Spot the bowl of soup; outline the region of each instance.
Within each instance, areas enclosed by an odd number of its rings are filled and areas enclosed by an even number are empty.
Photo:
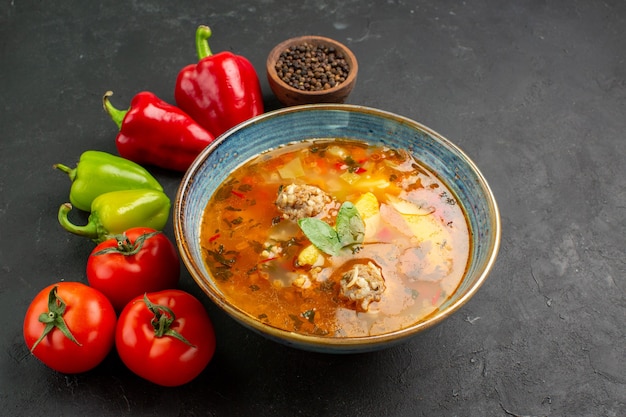
[[[461,149],[438,133],[409,118],[373,108],[343,104],[314,104],[280,109],[252,118],[220,136],[199,155],[182,179],[174,204],[174,231],[183,262],[197,284],[215,304],[242,325],[274,341],[305,350],[338,353],[372,351],[396,345],[441,322],[466,304],[486,280],[495,262],[500,244],[501,226],[497,204],[490,187],[476,165]]]

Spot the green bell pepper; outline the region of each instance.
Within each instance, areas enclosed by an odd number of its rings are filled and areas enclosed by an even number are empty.
[[[89,150],[82,153],[76,168],[72,169],[62,164],[54,164],[55,168],[67,173],[72,183],[70,191],[70,203],[75,207],[84,211],[89,211],[93,200],[99,195],[113,191],[133,189],[150,189],[163,191],[162,185],[145,169],[136,163],[124,158],[100,151]]]
[[[120,234],[133,227],[148,227],[158,230],[162,230],[168,220],[170,208],[170,199],[162,191],[146,189],[129,190],[115,191],[99,195],[93,201],[90,208],[91,212],[86,225],[82,226],[75,225],[69,220],[68,215],[72,208],[71,203],[66,203],[60,206],[58,213],[58,220],[62,227],[74,234],[92,239],[98,244],[114,235]]]

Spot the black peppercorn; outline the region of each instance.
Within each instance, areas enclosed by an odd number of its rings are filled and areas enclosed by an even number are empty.
[[[306,42],[297,46],[292,46],[281,53],[275,65],[275,69],[279,78],[288,85],[299,90],[314,91],[326,90],[336,86],[345,81],[350,71],[350,67],[344,56],[333,47],[329,47],[322,45],[313,45]]]

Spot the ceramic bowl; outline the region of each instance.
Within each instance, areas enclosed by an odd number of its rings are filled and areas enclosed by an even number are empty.
[[[177,243],[184,263],[194,280],[213,302],[241,324],[271,339],[294,347],[312,351],[342,353],[372,351],[395,345],[439,323],[461,308],[477,291],[484,282],[493,266],[499,249],[501,229],[500,216],[493,194],[479,170],[463,151],[440,135],[415,121],[387,112],[366,107],[343,104],[321,104],[285,108],[263,114],[241,124],[219,137],[200,154],[185,174],[176,197],[174,209],[174,227]],[[366,337],[327,337],[298,334],[269,326],[229,302],[216,284],[204,262],[200,241],[200,229],[203,211],[213,193],[232,171],[245,161],[263,151],[295,141],[324,137],[351,138],[408,150],[447,183],[465,209],[471,231],[471,255],[465,274],[458,289],[447,302],[426,319],[411,326],[391,333]]]
[[[344,45],[339,42],[329,38],[320,36],[302,36],[300,37],[292,38],[282,42],[272,49],[267,58],[266,65],[267,78],[271,89],[279,101],[286,106],[321,103],[344,103],[346,99],[354,87],[357,78],[358,70],[358,63],[356,58],[352,51]],[[325,90],[314,91],[300,90],[289,85],[278,76],[275,66],[282,52],[293,46],[299,46],[306,42],[314,46],[322,46],[333,47],[336,51],[341,53],[346,61],[350,68],[346,80],[332,88]]]

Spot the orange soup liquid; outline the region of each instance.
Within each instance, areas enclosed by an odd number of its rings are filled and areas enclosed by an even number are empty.
[[[201,227],[201,240],[206,262],[224,295],[245,312],[271,325],[288,331],[332,337],[350,337],[382,334],[404,328],[428,317],[455,292],[464,274],[469,255],[469,232],[463,209],[446,185],[405,151],[367,145],[361,142],[335,139],[317,139],[292,144],[261,154],[245,163],[232,173],[212,197],[205,210]],[[279,190],[290,184],[303,184],[317,186],[332,197],[332,202],[319,216],[332,226],[339,204],[349,201],[355,204],[365,225],[365,239],[357,248],[332,256],[310,248],[311,244],[296,222],[284,218],[275,204]],[[380,267],[386,287],[379,300],[371,303],[365,312],[339,296],[338,277],[350,262],[371,261]]]

